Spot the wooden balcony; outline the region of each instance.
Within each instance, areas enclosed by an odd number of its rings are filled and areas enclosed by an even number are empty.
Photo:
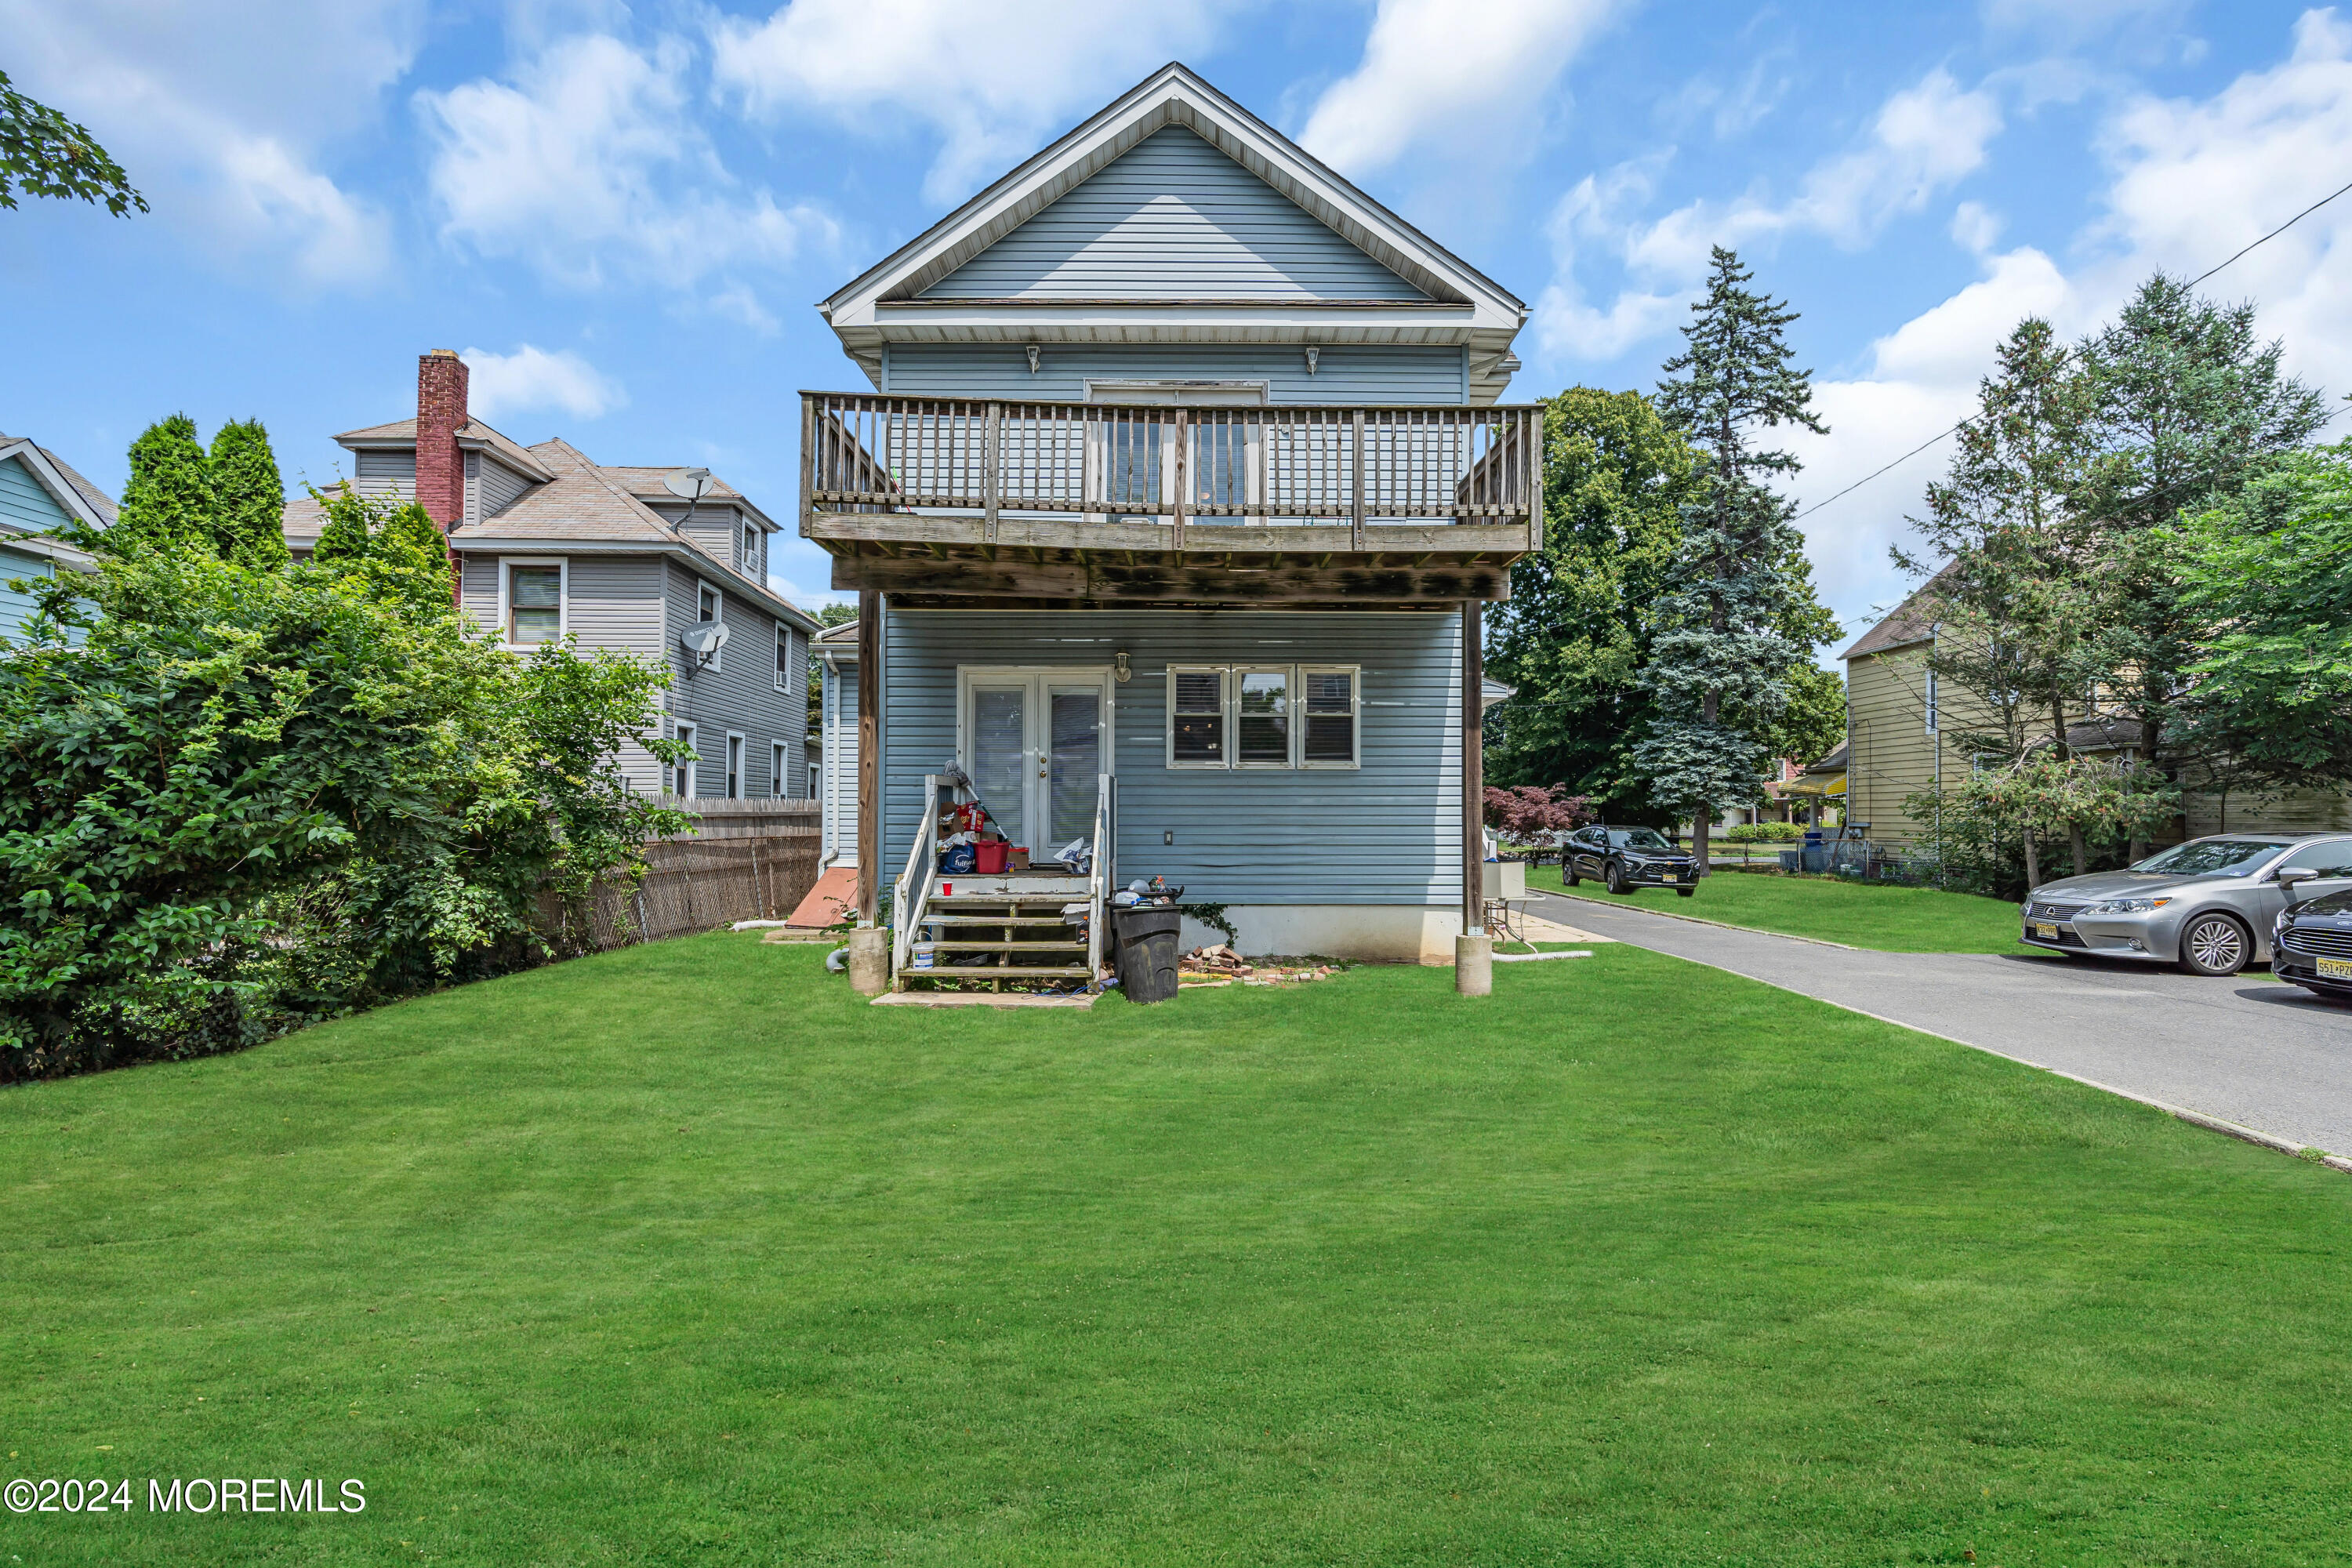
[[[992,600],[1044,605],[1227,605],[1269,603],[1424,603],[1507,598],[1509,563],[1541,546],[1540,408],[1533,405],[1446,406],[1162,405],[1030,404],[803,392],[801,531],[834,554],[834,588],[885,591],[912,602]]]

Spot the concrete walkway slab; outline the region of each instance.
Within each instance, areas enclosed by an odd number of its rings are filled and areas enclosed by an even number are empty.
[[[2330,1152],[2352,1155],[2352,1007],[2324,1001],[2257,970],[2215,980],[2125,961],[2037,955],[1914,954],[1842,949],[1774,934],[1680,920],[1619,904],[1530,892],[1530,910],[1630,943],[1735,973],[1853,1010]]]

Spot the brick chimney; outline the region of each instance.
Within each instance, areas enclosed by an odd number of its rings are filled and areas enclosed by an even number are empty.
[[[462,519],[464,501],[464,465],[457,437],[458,430],[467,422],[468,368],[454,351],[436,350],[419,357],[416,414],[415,499],[445,533]]]

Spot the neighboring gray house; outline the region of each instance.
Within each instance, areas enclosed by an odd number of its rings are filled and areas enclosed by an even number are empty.
[[[820,631],[813,645],[820,668],[820,751],[822,819],[821,868],[856,865],[858,624],[852,621]]]
[[[417,500],[446,532],[461,571],[461,603],[518,651],[570,635],[583,647],[623,650],[668,665],[673,683],[662,700],[661,733],[692,741],[697,761],[666,769],[639,746],[625,747],[620,763],[635,788],[688,797],[806,797],[810,791],[806,736],[808,639],[818,623],[766,586],[769,542],[779,527],[743,495],[719,481],[692,504],[666,486],[680,468],[601,466],[561,438],[523,447],[467,414],[467,368],[455,353],[439,350],[419,360],[419,417],[347,432],[335,439],[353,455],[355,489]],[[288,504],[284,527],[289,549],[304,552],[315,542],[323,519],[308,496]],[[697,654],[681,640],[699,623],[725,625],[729,639],[715,654]]]
[[[838,777],[858,769],[860,825],[881,863],[859,866],[865,910],[890,888],[898,982],[978,979],[961,967],[1001,947],[961,939],[956,900],[1040,905],[1049,926],[1066,900],[1156,873],[1226,909],[1246,951],[1445,961],[1481,926],[1480,604],[1507,596],[1509,563],[1542,544],[1538,408],[1501,405],[1528,307],[1183,67],[1169,65],[832,295],[819,308],[871,390],[804,394],[801,532],[834,555],[832,587],[859,592],[858,654],[880,742],[872,757],[826,747]],[[929,807],[959,767],[1032,862],[1078,838],[1098,850],[1090,884],[961,876],[941,894]],[[1090,978],[1080,964],[1042,954],[1003,975]]]
[[[117,513],[114,500],[53,454],[27,438],[0,436],[0,641],[16,637],[34,606],[30,592],[11,587],[11,583],[53,577],[61,570],[86,571],[90,563],[88,555],[51,536],[74,522],[98,528],[110,526]]]

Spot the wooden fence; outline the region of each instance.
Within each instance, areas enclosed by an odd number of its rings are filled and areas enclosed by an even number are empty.
[[[786,918],[814,885],[821,847],[820,803],[785,800],[664,800],[698,817],[695,835],[647,843],[646,873],[634,884],[611,880],[596,889],[583,929],[567,930],[562,909],[551,897],[541,899],[541,914],[550,931],[560,932],[559,948],[570,952],[592,952],[724,927],[742,920]]]

